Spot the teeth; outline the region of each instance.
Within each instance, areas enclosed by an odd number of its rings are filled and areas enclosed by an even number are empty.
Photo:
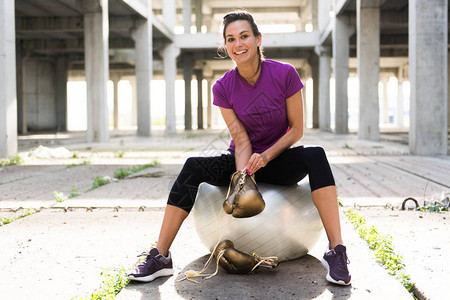
[[[243,51],[235,52],[235,54],[240,55],[238,54],[242,54],[248,51],[246,50],[241,50]]]

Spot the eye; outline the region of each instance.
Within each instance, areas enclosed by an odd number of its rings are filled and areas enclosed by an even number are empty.
[[[245,34],[240,37],[243,39],[245,39],[249,36]]]
[[[227,42],[231,42],[234,41],[234,38],[229,38],[228,37]]]

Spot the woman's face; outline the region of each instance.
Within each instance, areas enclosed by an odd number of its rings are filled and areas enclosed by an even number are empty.
[[[238,20],[231,23],[226,27],[225,36],[225,43],[228,54],[236,63],[236,64],[240,64],[254,61],[255,59],[259,59],[257,47],[261,47],[261,36],[255,37],[252,30],[249,22],[245,20]]]

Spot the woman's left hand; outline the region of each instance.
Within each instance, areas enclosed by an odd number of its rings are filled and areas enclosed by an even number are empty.
[[[267,162],[265,158],[261,154],[257,153],[253,153],[250,158],[247,164],[246,169],[247,173],[250,175],[254,174],[257,171],[262,168],[266,166]]]

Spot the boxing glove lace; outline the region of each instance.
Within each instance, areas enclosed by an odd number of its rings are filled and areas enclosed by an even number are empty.
[[[237,171],[232,174],[226,199],[223,204],[224,211],[228,214],[230,214],[234,217],[241,218],[251,217],[256,215],[263,211],[265,207],[265,203],[260,192],[259,192],[253,175],[249,175],[244,171]]]
[[[215,257],[219,260],[219,265],[229,273],[236,274],[246,274],[250,273],[258,267],[261,266],[273,268],[278,265],[278,259],[275,257],[270,257],[264,258],[256,254],[249,255],[238,250],[234,248],[233,242],[229,240],[224,240],[218,244],[214,253]]]

